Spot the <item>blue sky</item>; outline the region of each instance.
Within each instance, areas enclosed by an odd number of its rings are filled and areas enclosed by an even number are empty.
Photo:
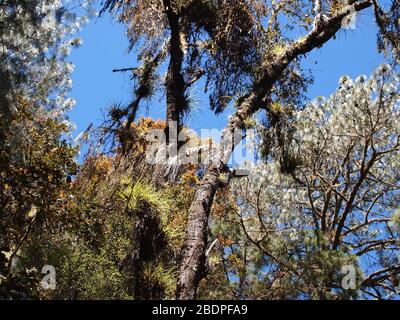
[[[129,74],[117,73],[111,73],[114,68],[132,67],[136,65],[135,52],[127,53],[128,44],[123,27],[107,15],[101,18],[93,19],[82,31],[80,35],[83,41],[82,47],[73,51],[70,59],[75,65],[75,70],[73,74],[73,88],[70,95],[77,100],[77,104],[69,115],[78,128],[74,135],[86,129],[91,122],[97,124],[101,122],[102,116],[101,110],[115,101],[126,102],[132,97],[132,85],[129,80]],[[374,68],[384,61],[383,57],[376,52],[376,35],[377,31],[374,25],[373,16],[371,10],[361,14],[358,18],[356,30],[341,30],[336,40],[330,41],[323,48],[314,50],[304,61],[304,65],[307,69],[311,69],[316,81],[310,88],[308,94],[310,98],[322,95],[327,96],[336,89],[339,78],[345,74],[355,77],[361,74],[370,74]],[[200,93],[197,97],[200,103],[200,108],[193,117],[188,120],[190,128],[220,128],[224,126],[228,112],[217,117],[207,109],[207,97]],[[149,112],[150,117],[164,119],[165,111],[160,103],[155,103]]]
[[[99,19],[93,19],[83,30],[80,35],[83,41],[82,47],[73,51],[70,59],[75,65],[75,70],[73,74],[73,88],[70,95],[77,101],[77,106],[69,113],[70,118],[77,126],[75,136],[86,129],[90,123],[99,124],[103,118],[101,110],[115,102],[128,102],[132,97],[132,83],[129,82],[129,73],[113,73],[112,69],[136,66],[135,52],[127,53],[128,44],[123,26],[117,23],[107,15]],[[313,51],[304,61],[304,67],[311,70],[315,80],[313,85],[309,87],[308,97],[326,96],[332,93],[337,87],[339,78],[346,74],[353,78],[363,74],[370,75],[373,70],[386,59],[376,51],[376,37],[377,31],[371,10],[367,10],[358,17],[356,30],[342,30],[335,40],[329,42],[321,48]],[[228,111],[218,117],[207,109],[207,97],[199,93],[199,100],[205,103],[189,121],[188,126],[196,130],[203,128],[222,128],[226,122]],[[149,111],[149,117],[165,119],[165,110],[162,103],[155,102]]]

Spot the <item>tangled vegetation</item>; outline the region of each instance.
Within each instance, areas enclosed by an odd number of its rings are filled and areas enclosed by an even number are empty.
[[[399,299],[400,265],[400,162],[399,27],[400,7],[397,0],[279,0],[109,0],[73,5],[74,1],[22,0],[0,0],[0,299],[130,299]],[[70,137],[74,129],[67,112],[76,104],[69,96],[73,66],[68,59],[71,48],[81,44],[75,33],[88,21],[87,15],[97,8],[102,16],[107,12],[125,27],[131,50],[138,60],[139,67],[113,71],[130,72],[133,85],[133,98],[127,105],[117,104],[107,108],[105,122],[83,134],[81,141],[89,149],[83,161],[77,162],[80,145]],[[334,40],[337,34],[355,23],[357,15],[371,9],[378,29],[377,51],[383,53],[386,61],[369,76],[342,77],[335,92],[325,98],[307,99],[306,92],[313,79],[302,64],[310,52]],[[219,142],[192,131],[186,119],[197,110],[190,90],[201,84],[209,101],[208,106],[216,115],[228,111],[229,116]],[[258,162],[246,176],[239,174],[229,161],[248,129],[255,129]],[[142,105],[155,103],[157,92],[162,92],[165,99],[165,119],[157,120],[141,116]],[[55,280],[50,289],[43,284],[45,266],[53,268]],[[163,139],[148,139],[155,133],[165,135]],[[174,140],[173,130],[183,139]],[[167,159],[156,158],[163,152]]]

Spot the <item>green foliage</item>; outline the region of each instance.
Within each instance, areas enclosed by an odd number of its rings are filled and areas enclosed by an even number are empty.
[[[126,180],[122,183],[128,184],[127,188],[117,194],[122,198],[127,201],[130,210],[136,211],[141,209],[142,205],[148,206],[162,217],[167,215],[170,210],[172,201],[169,197],[167,197],[163,191],[158,190],[150,184],[140,180],[130,185],[127,182],[130,180]]]
[[[219,114],[232,104],[237,112],[230,117],[228,129],[261,127],[261,155],[264,161],[248,178],[234,179],[228,187],[214,186],[218,191],[212,207],[207,243],[192,247],[206,253],[206,276],[200,283],[198,297],[202,299],[347,299],[363,297],[391,298],[398,285],[399,263],[395,255],[399,250],[400,214],[392,209],[399,206],[399,132],[398,78],[384,65],[369,79],[361,76],[355,81],[342,77],[339,89],[328,100],[320,99],[306,104],[305,92],[312,79],[302,68],[301,57],[330,39],[341,22],[351,22],[348,16],[329,24],[325,20],[340,12],[348,4],[342,1],[328,1],[317,18],[312,1],[204,0],[139,1],[105,0],[103,10],[111,10],[126,27],[131,49],[136,49],[140,67],[118,71],[132,71],[134,100],[127,106],[116,104],[109,109],[109,120],[101,131],[107,136],[94,141],[95,146],[80,167],[76,162],[78,149],[70,141],[71,126],[66,113],[75,103],[68,97],[73,67],[66,59],[71,47],[79,46],[79,40],[71,38],[84,19],[66,11],[56,2],[56,21],[50,20],[48,0],[2,0],[0,7],[0,299],[174,299],[182,248],[186,235],[188,216],[198,185],[214,183],[199,177],[205,168],[194,165],[178,167],[174,181],[164,180],[165,166],[148,164],[145,159],[147,133],[153,129],[166,130],[168,123],[145,118],[136,119],[142,100],[150,103],[160,89],[166,89],[168,106],[179,105],[171,114],[179,118],[197,111],[198,107],[193,87],[201,78],[212,110]],[[377,48],[398,63],[400,5],[394,0],[385,11],[373,0],[375,17],[379,28]],[[46,265],[55,266],[57,287],[52,291],[41,287],[41,268]],[[341,285],[343,265],[356,267],[357,290],[345,290]],[[253,117],[256,110],[265,110],[267,119],[262,126]],[[216,169],[219,180],[226,180],[227,172],[220,166]],[[311,34],[297,41],[290,36],[312,30]],[[167,58],[171,67],[165,79],[162,75]],[[98,153],[111,140],[109,155]],[[330,25],[328,30],[318,30],[319,25]],[[205,199],[203,207],[213,202]]]

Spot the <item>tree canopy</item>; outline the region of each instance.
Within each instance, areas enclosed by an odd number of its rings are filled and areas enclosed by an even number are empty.
[[[399,231],[400,146],[399,43],[400,7],[397,0],[113,0],[80,2],[37,0],[0,0],[0,297],[4,299],[393,299],[399,298],[400,255]],[[106,107],[104,122],[83,132],[78,139],[72,140],[73,125],[67,115],[76,102],[70,95],[73,65],[69,58],[70,49],[81,45],[77,34],[96,8],[101,18],[107,14],[124,26],[131,54],[138,60],[138,67],[113,70],[131,74],[133,96],[129,103]],[[353,79],[345,75],[339,79],[338,88],[327,97],[307,98],[307,90],[314,79],[303,63],[314,49],[322,48],[344,29],[353,28],[359,13],[371,11],[378,31],[375,49],[384,55],[385,62],[370,74]],[[200,108],[209,108],[217,116],[224,112],[231,113],[217,142],[190,129],[187,119],[198,111],[191,89],[200,84],[209,102]],[[256,163],[243,175],[231,163],[233,153],[250,139],[250,130],[255,131]],[[151,109],[162,92],[164,119],[153,119],[141,116],[144,105]],[[80,148],[88,151],[83,160],[77,161]],[[44,282],[46,270],[50,270],[50,282]]]

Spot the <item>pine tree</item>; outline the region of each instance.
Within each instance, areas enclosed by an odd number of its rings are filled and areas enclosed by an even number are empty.
[[[61,191],[67,187],[67,177],[76,173],[77,165],[74,158],[76,150],[67,139],[72,126],[65,113],[74,105],[74,100],[67,97],[71,85],[71,73],[74,67],[66,59],[73,41],[73,34],[85,20],[67,10],[60,1],[35,0],[5,1],[0,2],[0,182],[1,214],[0,218],[1,276],[1,296],[8,297],[29,296],[29,291],[20,277],[26,276],[27,272],[15,269],[18,256],[26,243],[34,234],[38,235],[42,225],[55,219]]]
[[[128,1],[108,0],[104,8],[119,13],[120,21],[125,22],[133,48],[140,43],[139,57],[152,63],[161,61],[169,55],[170,65],[164,84],[166,89],[167,119],[181,120],[180,116],[187,108],[184,98],[188,88],[203,77],[210,94],[210,107],[218,113],[230,105],[235,107],[222,134],[221,141],[231,141],[235,132],[245,129],[249,120],[260,111],[266,111],[270,121],[280,121],[278,115],[272,107],[278,103],[296,108],[301,106],[304,90],[309,82],[300,67],[299,60],[313,50],[334,39],[351,15],[373,6],[380,14],[384,14],[377,2],[368,0],[340,2],[340,6],[319,1],[286,1],[269,4],[263,1]],[[199,184],[189,211],[187,238],[182,250],[182,260],[176,294],[177,299],[192,299],[196,297],[197,288],[201,280],[207,275],[206,256],[209,214],[217,191],[225,185],[221,181],[221,176],[231,176],[226,165],[239,139],[226,149],[221,145],[215,157],[206,167],[204,176]],[[382,37],[394,47],[398,46],[391,31],[396,25],[378,22]],[[125,108],[123,115],[129,118],[135,115],[142,95],[137,91],[133,109]],[[288,37],[285,31],[294,29],[301,30],[303,35],[298,39]],[[398,7],[394,4],[389,12],[393,17],[398,13]],[[293,170],[297,164],[291,163],[286,170]],[[278,19],[283,14],[286,19]]]

